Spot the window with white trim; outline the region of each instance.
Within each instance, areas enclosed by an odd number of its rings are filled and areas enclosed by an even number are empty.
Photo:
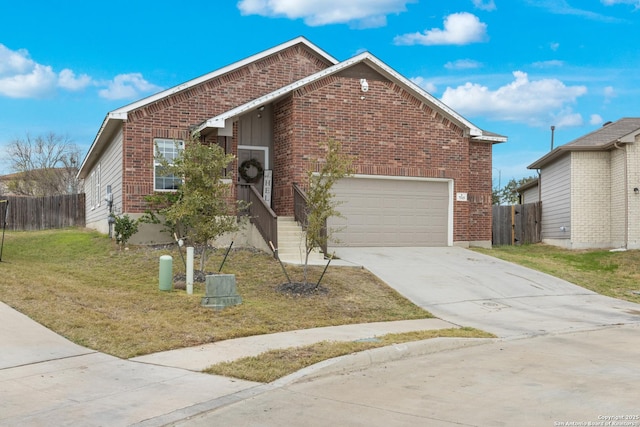
[[[95,171],[92,171],[90,177],[89,192],[88,199],[90,203],[90,208],[93,209],[95,208],[95,194],[94,196],[95,190]]]
[[[97,169],[96,179],[95,198],[95,205],[100,207],[101,203],[101,193],[100,189],[101,181],[101,164],[98,164]]]
[[[178,158],[184,146],[184,142],[180,140],[164,139],[154,139],[154,191],[168,191],[177,190],[182,181],[182,178],[166,172],[163,168],[157,156],[161,156],[171,164],[172,164],[175,159]]]

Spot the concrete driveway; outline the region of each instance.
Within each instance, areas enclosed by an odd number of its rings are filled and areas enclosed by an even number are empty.
[[[542,273],[459,247],[441,247],[437,248],[337,248],[336,255],[344,262],[364,266],[410,300],[440,318],[464,326],[472,326],[495,334],[503,338],[510,338],[594,329],[605,326],[629,324],[640,324],[640,305],[603,296],[549,275]]]

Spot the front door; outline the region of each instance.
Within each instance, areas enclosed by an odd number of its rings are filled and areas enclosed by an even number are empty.
[[[269,164],[268,147],[248,146],[239,146],[238,149],[239,183],[249,183],[254,185],[259,194],[263,195],[264,171],[270,169]]]

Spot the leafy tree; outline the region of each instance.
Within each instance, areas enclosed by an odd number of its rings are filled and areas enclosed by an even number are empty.
[[[77,193],[78,185],[76,178],[78,168],[79,148],[67,137],[50,132],[50,133],[32,138],[28,133],[25,138],[17,138],[10,142],[8,147],[9,161],[11,168],[16,174],[8,183],[8,189],[15,194],[31,196],[38,196]]]
[[[332,216],[341,216],[337,208],[339,204],[335,199],[331,189],[337,181],[348,176],[352,173],[352,158],[342,152],[341,142],[334,140],[319,144],[326,152],[324,160],[317,160],[318,172],[310,169],[307,173],[308,184],[307,197],[307,219],[305,241],[304,282],[308,282],[308,259],[310,254],[314,249],[326,246],[332,230],[325,230],[327,219]]]
[[[537,178],[533,176],[529,177],[523,178],[517,180],[513,177],[503,188],[499,189],[494,189],[492,194],[493,204],[506,204],[508,205],[517,204],[519,200],[519,195],[517,189],[523,185]]]
[[[236,157],[225,153],[221,147],[215,144],[208,145],[200,142],[199,135],[195,135],[185,146],[178,157],[171,163],[158,153],[156,157],[161,165],[162,173],[183,177],[183,180],[176,193],[168,193],[162,202],[163,195],[150,199],[156,203],[156,212],[165,218],[165,224],[174,230],[181,230],[188,241],[201,249],[200,271],[204,272],[208,243],[226,233],[237,231],[240,225],[230,203],[230,185],[222,181],[224,172],[229,163]],[[159,215],[146,215],[157,220]]]

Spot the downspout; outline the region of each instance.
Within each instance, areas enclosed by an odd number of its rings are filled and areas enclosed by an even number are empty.
[[[629,206],[628,184],[627,163],[627,156],[626,145],[623,147],[619,146],[619,141],[617,141],[613,144],[616,149],[620,149],[624,151],[624,163],[623,167],[624,179],[624,248],[627,249],[628,245],[628,241],[629,229],[628,231],[629,223],[629,214],[628,210]]]

